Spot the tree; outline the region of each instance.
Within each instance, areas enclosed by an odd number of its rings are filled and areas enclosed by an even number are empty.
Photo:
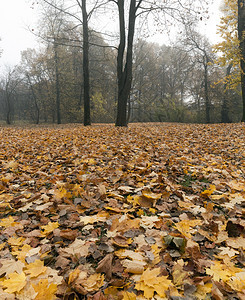
[[[12,123],[13,116],[14,112],[14,102],[17,98],[17,89],[19,85],[22,80],[19,75],[19,71],[17,67],[7,67],[6,75],[2,78],[1,83],[1,88],[3,92],[5,114],[6,120],[6,122],[8,125]]]
[[[84,126],[91,125],[90,100],[90,82],[89,59],[89,31],[88,22],[92,14],[96,9],[97,6],[100,6],[99,1],[95,1],[94,5],[88,13],[87,10],[87,4],[86,0],[74,0],[74,4],[69,6],[69,8],[65,8],[62,0],[60,5],[60,2],[49,0],[44,0],[44,2],[53,7],[62,13],[74,19],[79,24],[77,25],[82,25],[83,31],[83,39],[82,43],[83,55],[83,85],[84,107]],[[82,14],[82,19],[78,17],[76,12],[74,12],[74,6],[79,7]]]
[[[216,62],[217,63],[222,66],[226,69],[225,75],[223,79],[224,86],[226,90],[236,90],[241,84],[243,106],[242,111],[242,121],[245,121],[245,90],[244,83],[245,79],[244,76],[245,68],[244,57],[245,57],[244,34],[243,33],[245,29],[245,14],[244,1],[238,0],[239,1],[231,0],[224,0],[222,8],[223,15],[221,19],[220,25],[218,27],[218,32],[222,38],[222,41],[214,46],[214,50],[220,54]],[[227,93],[224,93],[225,97],[227,96]]]
[[[162,21],[160,20],[169,21],[169,17],[175,20],[175,22],[185,22],[186,18],[190,21],[190,16],[193,16],[195,12],[195,6],[193,5],[193,1],[165,1],[157,0],[153,1],[139,0],[130,0],[127,7],[124,0],[110,0],[116,3],[118,12],[119,22],[119,42],[117,60],[117,72],[118,90],[117,109],[116,126],[127,126],[127,106],[132,83],[133,49],[133,45],[136,26],[136,18],[143,15],[149,16],[151,12],[154,13],[153,18],[162,26],[164,26]],[[161,16],[156,14],[161,12]]]
[[[88,15],[86,7],[86,0],[82,0],[82,5],[77,1],[78,2],[80,7],[81,7],[83,19],[83,68],[84,88],[84,126],[91,125],[90,112],[90,87],[89,66],[89,42],[88,21]]]
[[[245,36],[244,38],[245,30],[245,1],[243,0],[238,0],[238,32],[239,46],[240,54],[241,82],[242,95],[243,107],[242,122],[245,122]]]
[[[195,58],[197,64],[198,64],[202,67],[203,73],[202,78],[203,76],[202,84],[204,92],[205,110],[205,115],[206,123],[210,123],[211,121],[210,112],[211,114],[211,101],[209,93],[210,86],[209,75],[209,70],[210,64],[213,60],[213,56],[212,52],[211,47],[206,37],[203,36],[196,32],[191,28],[188,28],[187,31],[186,40],[186,44],[190,47],[190,51],[192,51]]]

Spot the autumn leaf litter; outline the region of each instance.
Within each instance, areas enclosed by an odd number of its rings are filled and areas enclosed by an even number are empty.
[[[72,125],[51,127],[1,128],[0,166],[1,170],[0,181],[0,254],[0,299],[147,299],[245,299],[245,129],[244,124],[193,125],[173,124],[135,124],[125,128],[116,128],[111,125],[97,125],[90,127]]]

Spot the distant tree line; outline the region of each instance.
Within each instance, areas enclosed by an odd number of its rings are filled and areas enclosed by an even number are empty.
[[[103,6],[103,2],[97,1],[87,12],[86,1],[82,0],[80,6],[82,18],[76,23],[77,14],[66,9],[63,2],[45,1],[43,7],[43,18],[40,22],[40,30],[37,34],[42,41],[42,46],[39,50],[31,49],[22,52],[21,63],[17,66],[6,69],[0,80],[0,119],[9,123],[20,121],[36,123],[52,123],[83,122],[85,126],[92,123],[115,122],[119,126],[125,126],[130,122],[196,122],[200,123],[225,122],[239,122],[243,117],[243,104],[240,85],[230,87],[225,79],[236,69],[231,65],[217,63],[221,59],[213,51],[206,37],[195,31],[192,26],[185,26],[182,33],[177,37],[175,44],[161,46],[138,37],[134,42],[134,34],[137,11],[143,13],[149,8],[143,5],[144,1],[135,1],[131,0],[128,9],[128,17],[122,0],[113,1],[117,6],[120,23],[119,45],[115,46],[110,45],[103,34],[89,27],[89,21],[92,13]],[[150,6],[149,10],[165,10],[156,0],[152,2],[160,7]],[[130,26],[126,29],[126,20]]]

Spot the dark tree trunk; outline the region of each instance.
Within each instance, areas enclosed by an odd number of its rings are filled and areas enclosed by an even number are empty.
[[[91,125],[90,112],[90,90],[89,69],[89,46],[88,25],[88,17],[86,9],[86,0],[82,0],[82,5],[83,25],[83,73],[84,87],[83,85],[84,91],[84,126],[86,126]]]
[[[126,45],[126,36],[125,19],[124,0],[118,0],[117,2],[119,15],[120,37],[120,41],[118,49],[117,64],[118,95],[117,112],[116,122],[116,126],[127,126],[127,105],[130,94],[131,87],[132,83],[132,65],[133,43],[135,30],[136,12],[139,6],[141,1],[139,1],[136,7],[136,0],[131,0],[130,4],[129,15],[128,33],[127,46],[127,52],[125,61],[124,65],[124,56]]]
[[[225,83],[224,86],[224,97],[222,105],[221,114],[221,122],[224,123],[230,123],[231,121],[229,117],[229,97],[227,87],[227,83]],[[230,75],[231,70],[232,66],[232,64],[229,64],[226,70],[226,77]]]
[[[58,46],[56,40],[54,40],[54,47],[55,63],[55,67],[56,85],[56,106],[57,120],[57,124],[61,124],[61,120],[60,105],[60,83],[59,68],[58,63],[59,65],[59,60],[58,56],[57,47]]]
[[[241,70],[241,79],[242,99],[243,107],[242,120],[240,121],[245,122],[245,42],[244,38],[245,26],[245,0],[238,0],[238,36],[240,44],[240,48],[241,58],[240,62]]]
[[[7,93],[6,98],[6,110],[7,108],[6,115],[6,122],[9,126],[11,123],[11,104],[10,97]]]
[[[204,88],[205,102],[206,118],[206,123],[210,123],[210,103],[208,87],[208,68],[207,61],[204,66]]]
[[[37,100],[36,94],[33,88],[30,78],[28,74],[26,74],[31,90],[34,101],[35,106],[36,110],[36,124],[39,124],[40,114],[40,110],[38,105]]]

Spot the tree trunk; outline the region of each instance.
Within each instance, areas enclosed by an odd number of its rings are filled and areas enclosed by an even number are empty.
[[[124,66],[124,59],[126,36],[125,21],[124,0],[118,0],[117,4],[118,6],[119,17],[120,35],[120,41],[118,50],[117,63],[118,94],[117,113],[116,122],[116,126],[127,126],[127,105],[130,94],[131,87],[132,83],[132,65],[133,43],[135,29],[136,11],[136,0],[131,0],[130,4],[129,15],[128,37],[127,42],[127,51],[126,60]]]
[[[6,117],[6,122],[9,126],[11,123],[11,106],[10,99],[9,95],[6,95],[6,102],[7,106]]]
[[[82,0],[82,5],[83,25],[83,68],[84,98],[84,126],[86,126],[91,125],[90,112],[90,90],[89,69],[89,46],[88,25],[88,17],[86,9],[86,0]]]
[[[224,86],[224,97],[222,105],[221,116],[221,122],[224,123],[230,123],[231,121],[229,117],[229,103],[228,96],[227,83],[225,83]],[[226,77],[230,75],[231,70],[232,66],[232,64],[230,63],[227,68],[226,71]]]
[[[244,38],[245,26],[245,0],[238,0],[238,36],[240,44],[240,51],[241,57],[240,61],[241,73],[241,81],[242,99],[243,107],[242,120],[240,121],[245,122],[245,42]]]
[[[204,66],[204,88],[205,102],[206,118],[206,123],[210,123],[210,103],[208,89],[208,67],[207,62]]]
[[[35,92],[32,85],[29,74],[26,74],[28,81],[29,84],[31,89],[32,95],[33,97],[36,110],[36,124],[39,124],[40,115],[40,111],[37,101],[36,93]]]
[[[57,120],[57,124],[61,124],[61,120],[60,105],[60,86],[59,69],[59,65],[58,67],[59,61],[57,49],[57,45],[58,47],[56,40],[54,40],[54,47],[55,63],[55,67],[56,85],[56,106]]]

